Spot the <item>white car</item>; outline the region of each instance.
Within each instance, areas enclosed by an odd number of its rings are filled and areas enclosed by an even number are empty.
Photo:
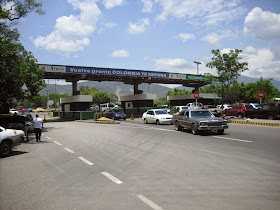
[[[142,118],[145,124],[146,123],[156,123],[157,125],[164,124],[172,124],[172,121],[173,115],[168,114],[167,112],[161,109],[151,109],[144,113],[143,112]]]
[[[23,141],[24,137],[24,131],[20,130],[8,129],[6,129],[0,126],[0,156],[4,156],[2,157],[8,156],[11,152],[11,148],[17,144],[18,144]]]
[[[190,108],[187,106],[175,106],[174,109],[178,110],[180,112],[183,110]]]
[[[18,114],[18,110],[14,109],[10,109],[9,112],[11,115]]]

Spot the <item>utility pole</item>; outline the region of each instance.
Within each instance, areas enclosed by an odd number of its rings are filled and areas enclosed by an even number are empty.
[[[202,63],[195,61],[193,62],[197,64],[197,75],[199,75],[199,72],[198,65]]]

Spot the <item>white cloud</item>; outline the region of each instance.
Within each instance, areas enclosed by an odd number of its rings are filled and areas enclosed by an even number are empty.
[[[196,64],[192,61],[190,62],[182,58],[158,58],[160,59],[155,59],[155,67],[157,71],[170,72],[174,73],[193,74],[197,74],[197,64]],[[206,60],[208,62],[202,61],[200,62],[203,63],[199,65],[199,74],[204,75],[204,73],[212,73],[213,75],[217,75],[216,70],[213,71],[205,66],[205,63],[210,62]]]
[[[243,30],[246,35],[252,36],[259,39],[265,40],[280,39],[280,14],[276,14],[268,11],[262,11],[262,9],[258,7],[257,7],[252,10],[252,11],[248,13],[247,17],[245,19],[244,24],[245,26]]]
[[[156,70],[161,71],[169,72],[182,73],[186,72],[188,69],[192,68],[192,63],[190,63],[184,59],[182,58],[158,58],[160,59],[155,59],[155,64]]]
[[[57,18],[55,27],[54,28],[55,30],[46,36],[40,36],[34,40],[35,47],[45,49],[54,53],[68,56],[74,52],[83,51],[85,47],[91,43],[89,38],[96,28],[96,24],[100,16],[101,12],[96,4],[96,1],[88,0],[83,1],[73,0],[68,0],[69,3],[76,9],[80,10],[82,12],[78,15],[64,16]]]
[[[230,30],[225,30],[223,31],[213,32],[204,36],[203,38],[202,36],[202,40],[207,41],[209,43],[213,45],[219,45],[221,40],[226,39],[232,39],[236,37],[237,35]]]
[[[280,80],[280,62],[279,60],[275,60],[275,56],[273,52],[269,49],[267,48],[257,49],[251,46],[247,46],[244,50],[241,55],[244,61],[247,61],[249,70],[241,74],[249,77],[258,78],[262,77],[267,78],[272,78],[278,80]]]
[[[113,57],[121,57],[119,58],[129,57],[129,52],[126,50],[117,50],[113,51],[114,52],[110,55]]]
[[[117,26],[117,24],[112,22],[107,22],[102,24],[101,23],[102,27],[98,28],[97,33],[101,34],[101,33],[107,29],[109,29]]]
[[[103,3],[106,9],[110,9],[116,7],[117,6],[121,6],[124,2],[124,0],[103,0]]]
[[[137,34],[145,32],[147,26],[149,26],[150,22],[148,18],[143,18],[145,19],[142,19],[136,23],[133,23],[129,22],[129,27],[128,32],[132,34]]]
[[[162,12],[157,16],[157,20],[164,21],[170,16],[181,19],[187,19],[187,22],[194,24],[211,26],[220,24],[222,22],[229,22],[236,19],[240,17],[240,15],[244,14],[246,10],[238,5],[240,1],[238,0],[212,0],[214,1],[204,0],[156,0],[154,1],[162,7]]]
[[[176,37],[180,39],[181,39],[182,42],[185,42],[191,39],[195,39],[196,38],[194,34],[182,33],[176,36]]]
[[[143,12],[147,13],[151,13],[153,8],[153,1],[151,0],[141,0],[141,2],[142,2],[144,6],[142,10]]]

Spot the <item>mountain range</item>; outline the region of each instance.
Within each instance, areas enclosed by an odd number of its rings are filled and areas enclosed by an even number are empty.
[[[81,85],[85,86],[87,85],[91,87],[93,86],[97,89],[101,91],[106,91],[110,94],[114,94],[118,96],[123,95],[133,95],[133,87],[132,85],[128,85],[120,82],[104,82],[90,81],[87,81],[83,82],[79,82],[77,86],[78,86],[78,90]],[[157,95],[157,98],[165,97],[168,90],[173,90],[173,88],[170,88],[162,85],[156,84],[145,84],[147,83],[139,85],[139,89],[144,91],[142,92],[147,93],[152,93]],[[57,94],[62,94],[62,93],[70,95],[72,94],[72,86],[71,84],[63,85],[56,85],[56,88],[54,84],[50,84],[49,87],[50,88],[46,87],[39,92],[40,95],[47,95],[48,90],[49,88],[49,93],[55,93],[55,89]],[[245,76],[240,76],[238,80],[239,83],[243,82],[246,84],[251,82],[255,82],[259,81],[259,79],[247,77]],[[272,84],[279,90],[280,90],[280,81],[275,80],[271,80]],[[182,89],[190,90],[194,89],[192,88],[180,86],[177,88]]]

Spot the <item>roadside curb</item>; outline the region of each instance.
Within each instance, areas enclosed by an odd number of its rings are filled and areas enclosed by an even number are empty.
[[[280,123],[274,123],[258,122],[250,122],[246,121],[234,120],[228,120],[228,123],[244,124],[255,125],[271,126],[274,127],[280,127]]]

